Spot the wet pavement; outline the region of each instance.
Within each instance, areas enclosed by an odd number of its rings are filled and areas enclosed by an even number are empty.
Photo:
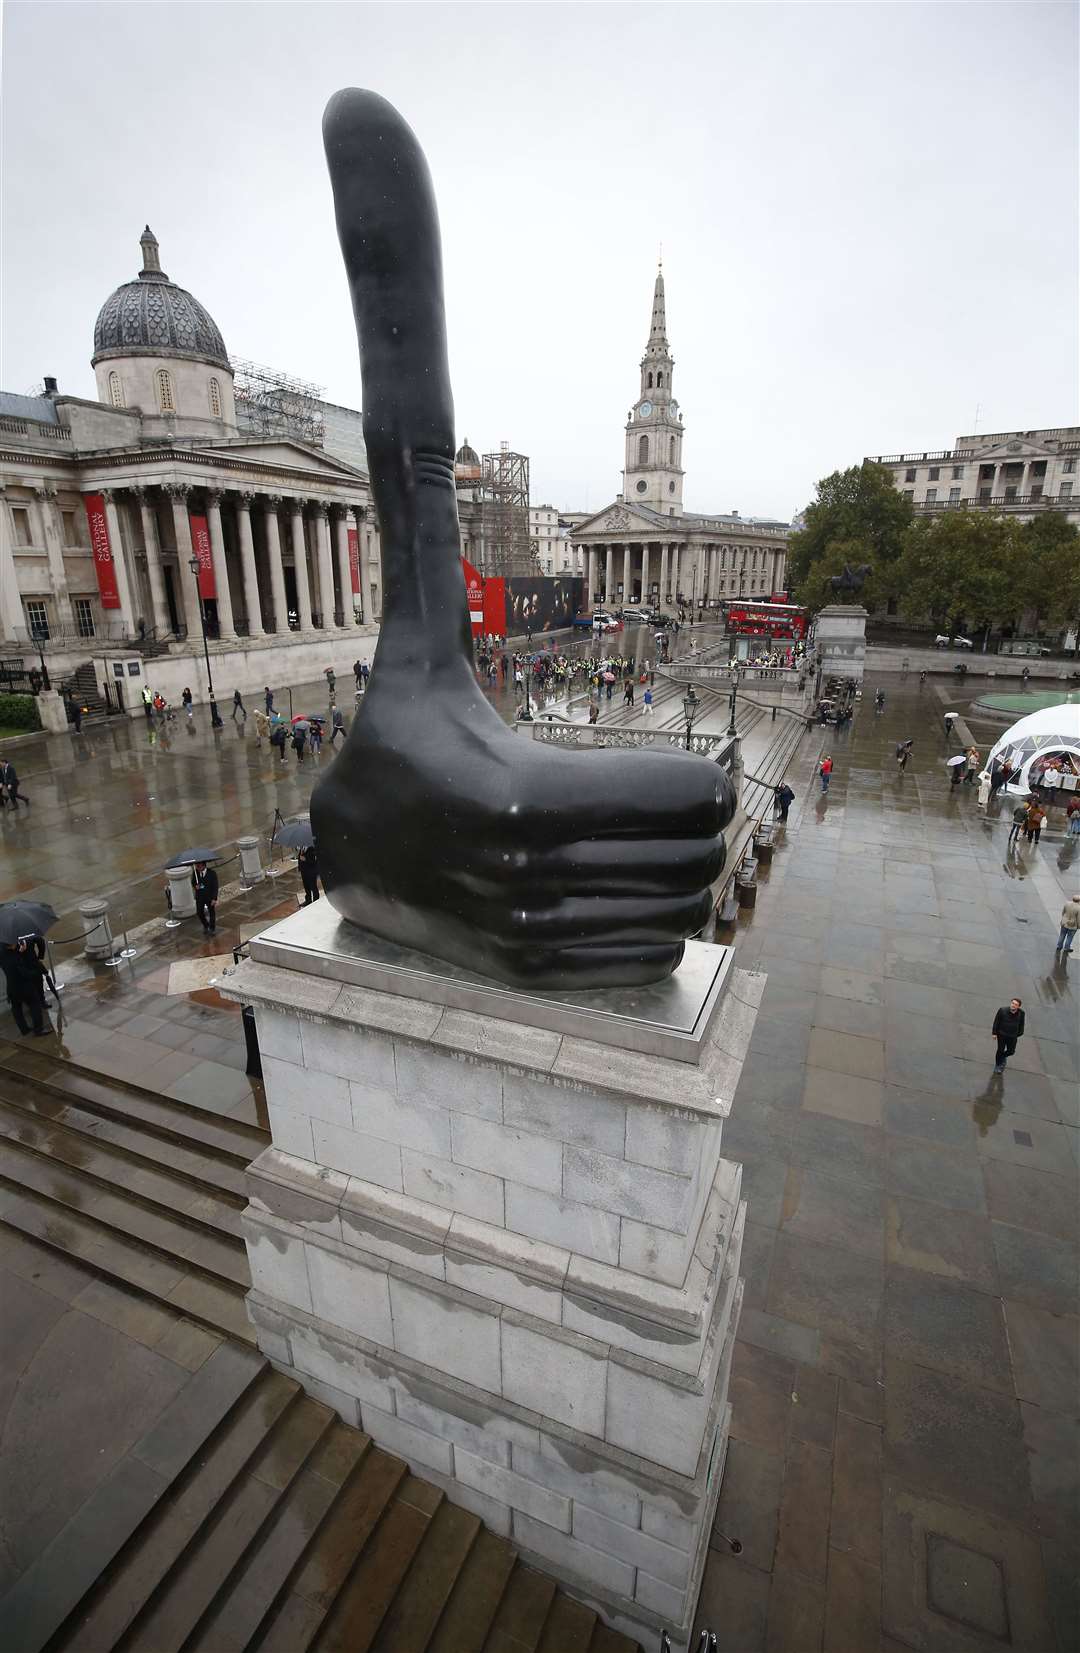
[[[948,789],[940,691],[875,676],[888,692],[883,715],[864,702],[850,731],[827,735],[836,766],[827,799],[815,778],[819,734],[805,741],[790,780],[800,797],[738,942],[740,962],[769,972],[762,1011],[725,1136],[725,1152],[744,1163],[746,1298],[732,1377],[733,1437],[699,1612],[728,1653],[1022,1648],[1041,1653],[1077,1647],[1078,1319],[1079,964],[1054,959],[1061,899],[1080,886],[1080,856],[1055,829],[1038,847],[1007,856],[1008,805],[983,818],[973,788]],[[1015,994],[1024,999],[1028,1030],[1003,1078],[993,1076],[993,1011]],[[914,760],[902,778],[895,773],[894,744],[914,736]]]

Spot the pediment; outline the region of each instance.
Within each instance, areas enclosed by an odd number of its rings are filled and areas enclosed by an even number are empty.
[[[569,535],[572,540],[595,534],[640,534],[655,537],[660,524],[667,520],[656,514],[647,514],[616,500],[581,523]]]
[[[224,452],[234,459],[249,459],[254,463],[310,472],[314,476],[330,481],[352,482],[366,478],[363,472],[336,457],[302,443],[280,439],[233,442],[194,450],[212,458]]]
[[[972,458],[979,461],[1021,462],[1029,458],[1039,459],[1049,457],[1056,451],[1046,445],[1023,439],[1012,439],[1005,442],[999,442],[983,447],[974,447]]]

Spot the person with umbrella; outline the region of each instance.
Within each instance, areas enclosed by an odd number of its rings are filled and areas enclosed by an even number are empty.
[[[285,764],[286,758],[287,728],[283,718],[276,712],[271,714],[270,744],[278,749],[281,762]]]
[[[298,763],[302,762],[310,724],[306,718],[300,717],[293,720],[293,745],[297,755]]]
[[[42,959],[44,945],[42,932],[56,922],[57,915],[50,905],[42,903],[14,901],[0,906],[0,961],[15,1022],[22,1035],[45,1036],[50,1030],[44,1026],[44,988],[46,972]],[[27,1026],[26,1011],[33,1026]]]
[[[965,754],[959,754],[945,761],[950,770],[950,782],[953,787],[957,786],[963,781],[967,760]]]
[[[212,935],[216,933],[216,907],[219,891],[219,880],[216,870],[204,860],[196,861],[192,874],[191,882],[195,897],[197,914],[206,933]]]
[[[304,905],[306,906],[319,899],[320,895],[318,884],[319,869],[317,848],[313,840],[298,851],[298,866],[305,893]]]

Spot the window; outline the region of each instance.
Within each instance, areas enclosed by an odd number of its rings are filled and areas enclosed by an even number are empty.
[[[670,463],[674,466],[676,462],[676,440],[673,436],[670,441]]]
[[[122,384],[117,371],[111,371],[108,376],[108,387],[110,404],[114,407],[121,408],[125,405]]]
[[[211,414],[214,418],[221,418],[221,399],[219,382],[215,376],[209,380],[209,402]]]
[[[670,480],[669,485],[669,494],[674,494],[675,490],[675,482]]]
[[[963,472],[963,467],[958,465],[952,467],[952,479],[955,481],[962,480]]]
[[[658,372],[656,377],[657,387],[662,389],[663,385],[663,372]]]
[[[995,475],[995,466],[992,464],[981,464],[979,468],[979,479],[993,482]]]
[[[937,488],[928,488],[925,497],[925,501],[928,505],[936,503],[937,499]]]
[[[1043,483],[1032,483],[1030,491],[1030,497],[1034,500],[1042,497],[1043,493]]]
[[[1070,498],[1073,490],[1073,484],[1070,480],[1060,483],[1059,494],[1059,498]]]
[[[905,470],[905,483],[913,483],[916,481],[917,473],[916,468],[912,467]]]
[[[960,486],[950,487],[949,496],[949,505],[955,505],[960,502],[961,494],[961,490]]]
[[[95,633],[95,625],[92,601],[88,598],[82,597],[76,597],[73,601],[74,614],[78,635],[82,637],[93,637]]]
[[[651,372],[647,376],[647,388],[652,390],[653,386],[653,376]]]
[[[1064,461],[1063,469],[1065,474],[1071,475],[1075,473],[1076,463],[1075,458],[1069,458]]]
[[[175,408],[171,376],[167,369],[159,369],[156,375],[157,392],[160,410],[163,413],[175,412]]]
[[[66,509],[62,511],[63,529],[63,544],[68,547],[77,547],[81,544],[78,535],[78,519],[76,511]]]
[[[939,481],[940,475],[940,468],[936,466],[929,468],[928,475],[928,479],[933,482]]]
[[[909,501],[913,501],[914,497],[914,489],[905,489],[903,492],[903,497]]]
[[[647,436],[643,435],[639,438],[638,460],[639,464],[647,464],[649,459],[649,444]]]
[[[1047,466],[1047,462],[1044,460],[1033,462],[1030,467],[1030,473],[1031,477],[1041,479],[1045,478]]]
[[[1004,475],[1007,480],[1012,481],[1018,481],[1022,478],[1023,470],[1023,462],[1010,462],[1005,464],[1004,469]]]
[[[643,493],[647,491],[647,483],[645,480],[641,480],[637,483],[636,488],[638,493]]]
[[[990,487],[980,487],[978,491],[978,498],[979,502],[984,503],[990,502],[992,495],[992,491]]]
[[[45,602],[38,600],[27,600],[25,606],[28,623],[32,638],[43,640],[49,640],[50,633],[48,615]]]
[[[33,543],[30,524],[29,509],[24,507],[14,507],[12,512],[16,545],[29,547]]]
[[[1005,503],[1013,502],[1016,500],[1018,490],[1016,485],[1006,485],[1004,492]]]

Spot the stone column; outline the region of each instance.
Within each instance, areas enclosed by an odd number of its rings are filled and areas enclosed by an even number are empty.
[[[303,510],[304,500],[294,497],[290,503],[298,616],[301,633],[309,634],[313,631],[306,540]]]
[[[315,505],[315,516],[316,542],[322,625],[323,630],[333,630],[335,625],[334,612],[335,607],[334,584],[327,507],[324,502],[317,501]]]
[[[632,547],[628,544],[624,547],[623,566],[623,600],[624,604],[632,602]]]
[[[666,543],[662,543],[660,554],[660,587],[659,600],[661,605],[667,600],[669,573],[669,558],[668,547]]]
[[[0,530],[0,635],[14,642],[19,632],[25,629],[26,625],[17,578],[14,554],[14,539],[11,529],[10,510],[5,508]],[[4,492],[4,503],[8,506],[8,497]]]
[[[127,628],[128,637],[133,637],[135,633],[135,618],[133,609],[130,584],[116,501],[116,489],[103,490],[112,559],[116,572],[117,587],[120,599],[120,618]]]
[[[63,531],[62,518],[56,502],[57,491],[54,485],[35,486],[34,492],[41,517],[44,543],[47,555],[50,579],[59,625],[62,630],[71,633],[75,629],[73,612],[69,595],[63,549]]]
[[[165,491],[169,498],[172,514],[185,628],[189,639],[201,639],[201,625],[200,602],[196,575],[191,570],[190,563],[194,554],[188,510],[189,485],[182,483],[166,484]]]
[[[221,640],[235,640],[236,636],[220,511],[221,493],[213,491],[207,493],[207,517],[215,581],[218,624],[218,635]]]
[[[644,606],[649,602],[649,562],[650,548],[647,542],[641,546],[641,601]]]
[[[599,553],[597,547],[593,546],[588,548],[586,556],[587,560],[587,606],[591,609],[595,604],[599,581]]]
[[[611,606],[613,599],[614,577],[614,546],[610,544],[606,547],[605,562],[605,581],[604,600],[607,607]]]
[[[369,556],[369,544],[370,536],[366,521],[367,515],[366,507],[353,506],[351,510],[358,541],[358,560],[360,591],[357,624],[361,624],[373,618],[370,583]]]
[[[671,589],[673,599],[677,605],[680,580],[680,547],[677,543],[670,546],[671,562]]]
[[[256,638],[266,635],[262,621],[250,510],[253,497],[252,492],[240,492],[237,496],[237,511],[243,574],[244,593],[249,637]]]
[[[278,509],[281,499],[281,495],[268,495],[265,501],[263,517],[270,571],[273,599],[275,631],[278,636],[288,634],[288,607],[283,564]]]
[[[350,628],[356,624],[348,541],[348,532],[350,512],[345,506],[335,505],[334,510],[334,529],[338,576],[341,593],[341,604],[344,628]]]
[[[145,487],[135,487],[131,491],[139,506],[144,544],[146,553],[148,581],[150,589],[153,625],[157,637],[164,637],[172,631],[165,588],[156,516]]]

